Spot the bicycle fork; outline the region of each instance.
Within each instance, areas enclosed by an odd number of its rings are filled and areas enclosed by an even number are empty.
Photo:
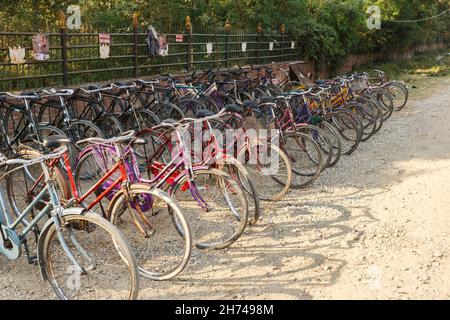
[[[130,201],[134,201],[130,195],[129,188],[129,183],[125,183],[125,185],[121,188],[125,196],[125,200],[127,204],[127,207],[133,222],[140,232],[144,237],[148,238],[154,234],[156,229],[154,227],[150,222],[145,216],[140,205],[139,201],[135,201],[136,212],[138,210],[138,216],[135,215]],[[140,223],[138,217],[140,217],[142,221],[147,227],[148,231],[145,230],[141,223]]]

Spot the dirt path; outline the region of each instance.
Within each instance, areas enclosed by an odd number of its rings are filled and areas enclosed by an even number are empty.
[[[424,97],[422,89],[413,89],[412,99],[404,111],[394,114],[377,135],[362,145],[352,156],[344,158],[336,167],[326,171],[312,188],[302,191],[292,191],[286,199],[266,208],[261,222],[255,227],[249,228],[239,242],[231,248],[218,252],[205,252],[195,251],[190,264],[176,280],[165,282],[142,281],[140,297],[146,299],[219,299],[223,298],[238,299],[387,299],[450,298],[450,77],[435,79],[429,95]],[[39,298],[53,296],[41,280],[37,268],[26,263],[25,259],[11,263],[0,257],[0,298],[7,299]],[[25,282],[12,283],[20,276]]]

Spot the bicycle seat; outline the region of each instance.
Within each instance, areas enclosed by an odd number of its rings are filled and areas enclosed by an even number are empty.
[[[277,99],[278,98],[272,97],[261,97],[260,99],[259,97],[259,102],[262,103],[276,103]]]
[[[226,105],[225,106],[225,110],[228,112],[242,113],[243,112],[243,108],[238,105],[234,104],[228,104]]]
[[[21,92],[20,95],[23,96],[31,96],[36,95],[36,92]]]
[[[135,83],[133,82],[125,82],[119,81],[114,83],[115,86],[121,88],[127,88],[135,86]]]
[[[133,145],[145,145],[147,142],[147,140],[143,138],[129,137],[131,138],[125,139],[122,142],[125,144],[129,144],[131,143]]]
[[[47,137],[43,141],[43,146],[45,147],[54,149],[62,146],[66,146],[71,144],[73,143],[71,139],[66,136],[60,135],[55,135]]]
[[[258,109],[258,106],[256,102],[249,100],[247,100],[243,102],[244,107],[247,109]]]
[[[198,118],[203,118],[211,116],[215,115],[214,114],[213,112],[207,109],[202,109],[198,110],[196,114]]]
[[[144,85],[160,84],[159,83],[159,81],[157,80],[146,80],[140,79],[136,81],[138,83]]]

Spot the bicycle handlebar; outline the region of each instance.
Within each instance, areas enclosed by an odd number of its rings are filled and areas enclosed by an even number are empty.
[[[108,90],[112,90],[113,88],[113,86],[111,85],[109,85],[105,87],[95,88],[97,89],[82,88],[78,88],[81,90],[86,93],[95,93]]]
[[[215,119],[220,117],[225,114],[226,110],[227,109],[223,108],[218,113],[211,116],[200,118],[199,119],[193,118],[185,118],[180,121],[176,122],[170,122],[164,121],[160,124],[152,127],[152,129],[169,128],[177,129],[178,127],[187,128],[189,124],[202,122]]]
[[[297,96],[310,94],[312,92],[313,88],[310,88],[306,91],[300,91],[296,90],[290,91],[286,94],[292,95],[296,95]]]
[[[77,141],[76,144],[81,145],[79,144],[92,143],[105,143],[103,144],[114,143],[119,142],[131,139],[135,137],[135,132],[134,130],[130,130],[125,132],[120,136],[112,138],[106,139],[101,138],[97,137],[92,137]]]
[[[115,82],[117,83],[112,83],[111,85],[113,88],[124,89],[136,88],[137,86],[138,85],[134,82],[129,83],[125,83]]]
[[[205,121],[211,120],[219,118],[225,114],[227,109],[223,108],[219,111],[219,113],[206,117],[200,118],[185,118],[178,122],[178,123],[182,125],[186,122],[193,123],[199,123]]]
[[[40,91],[49,96],[70,96],[74,94],[74,90],[72,89],[64,89],[57,91],[58,90],[51,88],[53,89],[45,90]]]
[[[40,98],[38,94],[36,93],[32,93],[22,94],[22,93],[17,95],[10,92],[5,92],[6,95],[17,99],[38,99]]]
[[[42,155],[30,160],[20,159],[7,159],[4,155],[0,153],[0,166],[6,165],[17,164],[25,166],[29,166],[34,164],[41,163],[45,161],[50,160],[61,157],[62,156],[66,153],[68,149],[67,146],[63,146],[58,148],[53,152],[48,154]]]
[[[158,79],[154,80],[147,80],[140,79],[136,80],[136,82],[146,85],[149,85],[158,84],[161,82]]]

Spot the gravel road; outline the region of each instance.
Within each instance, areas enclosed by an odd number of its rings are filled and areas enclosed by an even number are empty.
[[[426,80],[433,85],[425,92],[419,88],[412,91],[412,97],[405,109],[393,115],[378,134],[360,146],[353,155],[343,158],[336,167],[326,170],[310,189],[291,191],[284,200],[265,206],[263,217],[257,226],[248,228],[242,238],[229,249],[216,252],[194,251],[190,264],[177,279],[165,282],[141,281],[140,299],[422,299],[450,299],[450,289],[450,77]],[[38,268],[27,263],[24,257],[12,263],[0,256],[0,299],[34,299],[55,297],[48,286],[40,278]]]

